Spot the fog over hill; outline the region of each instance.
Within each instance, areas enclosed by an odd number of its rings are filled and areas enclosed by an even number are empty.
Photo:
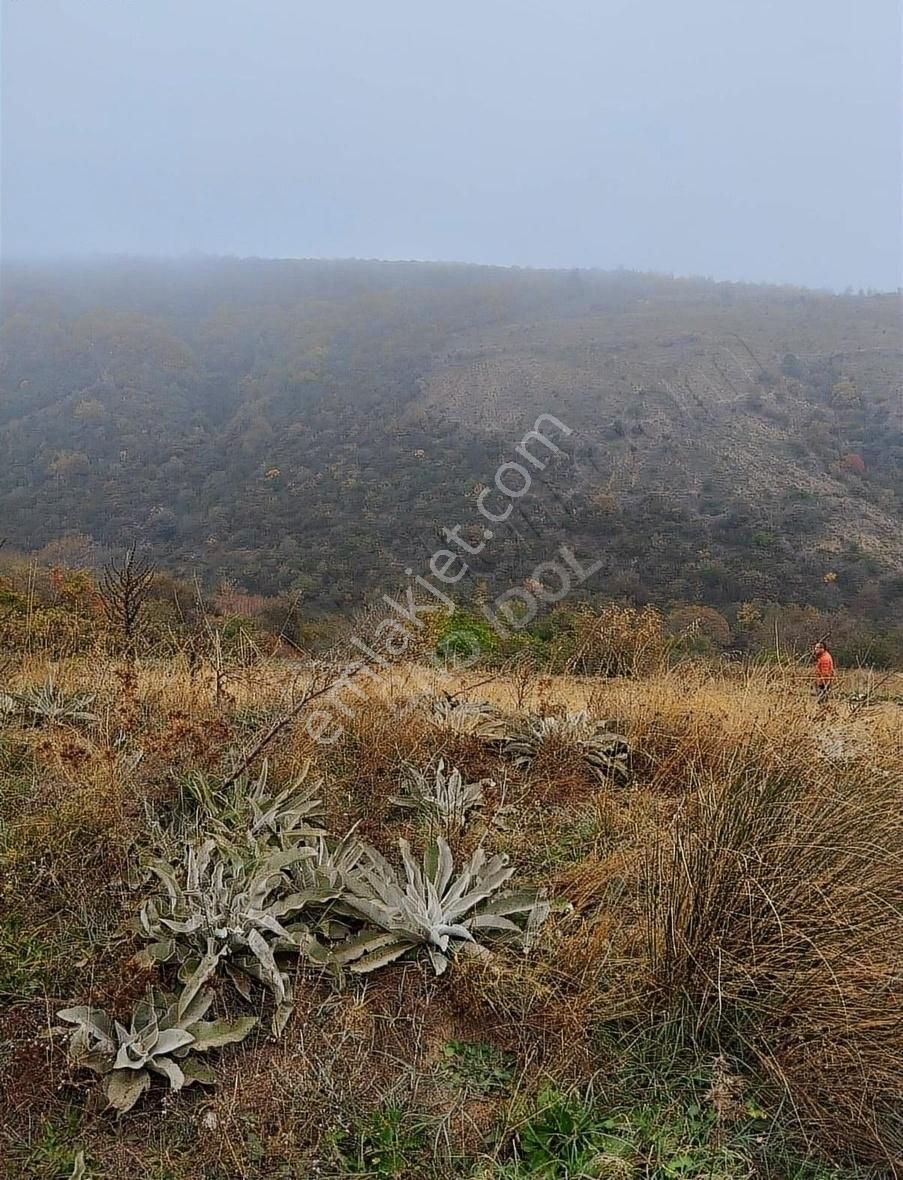
[[[479,496],[540,414],[554,416],[555,448],[485,549],[473,558],[468,594],[482,581],[495,592],[520,582],[561,543],[604,562],[592,592],[661,603],[699,600],[722,606],[753,600],[806,602],[891,622],[903,609],[903,419],[900,300],[892,294],[842,295],[618,272],[521,270],[449,264],[232,260],[122,261],[6,265],[0,376],[0,512],[10,545],[25,550],[87,551],[138,541],[168,570],[265,592],[299,591],[315,609],[345,608],[424,564],[443,529],[462,525],[462,536],[480,537]]]

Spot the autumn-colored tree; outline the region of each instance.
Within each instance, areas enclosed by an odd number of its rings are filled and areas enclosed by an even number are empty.
[[[865,475],[867,470],[865,462],[861,454],[851,452],[842,456],[840,460],[840,466],[842,470],[861,476]]]

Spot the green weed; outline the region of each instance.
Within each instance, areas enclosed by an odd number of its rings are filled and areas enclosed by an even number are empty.
[[[44,1119],[40,1124],[35,1136],[31,1141],[19,1145],[10,1152],[7,1162],[16,1168],[7,1175],[38,1180],[67,1180],[72,1175],[80,1149],[81,1125],[82,1112],[74,1106],[68,1106],[60,1119]]]
[[[506,1055],[493,1045],[483,1042],[449,1041],[443,1048],[443,1060],[440,1066],[441,1075],[453,1087],[474,1096],[487,1096],[507,1090],[513,1078],[513,1071]]]
[[[342,1175],[368,1176],[376,1180],[417,1175],[414,1163],[426,1144],[423,1128],[414,1123],[403,1107],[394,1103],[386,1103],[375,1111],[355,1129],[337,1138],[336,1145],[339,1161],[345,1170]]]
[[[27,928],[20,920],[11,917],[0,923],[0,999],[7,1000],[29,996],[41,991],[55,974],[61,954],[60,938],[49,937],[42,931]]]
[[[629,1175],[629,1168],[621,1173],[611,1170],[612,1166],[625,1162],[631,1146],[620,1134],[617,1120],[600,1116],[590,1102],[575,1094],[567,1094],[550,1087],[540,1092],[533,1113],[518,1127],[513,1144],[514,1166],[507,1174],[518,1177],[534,1177],[544,1180],[575,1180],[579,1178],[621,1174]]]

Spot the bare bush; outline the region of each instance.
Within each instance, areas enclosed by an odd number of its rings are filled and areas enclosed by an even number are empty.
[[[566,669],[573,673],[612,676],[634,676],[651,673],[663,667],[668,649],[662,615],[652,606],[640,608],[616,603],[607,603],[598,611],[582,605],[574,616],[571,635],[563,652]]]

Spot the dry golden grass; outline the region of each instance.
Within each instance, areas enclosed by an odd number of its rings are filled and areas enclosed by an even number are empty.
[[[697,1035],[742,1044],[785,1084],[799,1111],[828,1139],[893,1164],[903,1141],[903,988],[899,977],[903,954],[903,815],[900,808],[902,777],[885,777],[873,767],[807,781],[793,765],[769,768],[737,762],[731,775],[700,775],[694,791],[670,827],[655,834],[646,849],[646,993],[658,1003],[683,1008]]]

